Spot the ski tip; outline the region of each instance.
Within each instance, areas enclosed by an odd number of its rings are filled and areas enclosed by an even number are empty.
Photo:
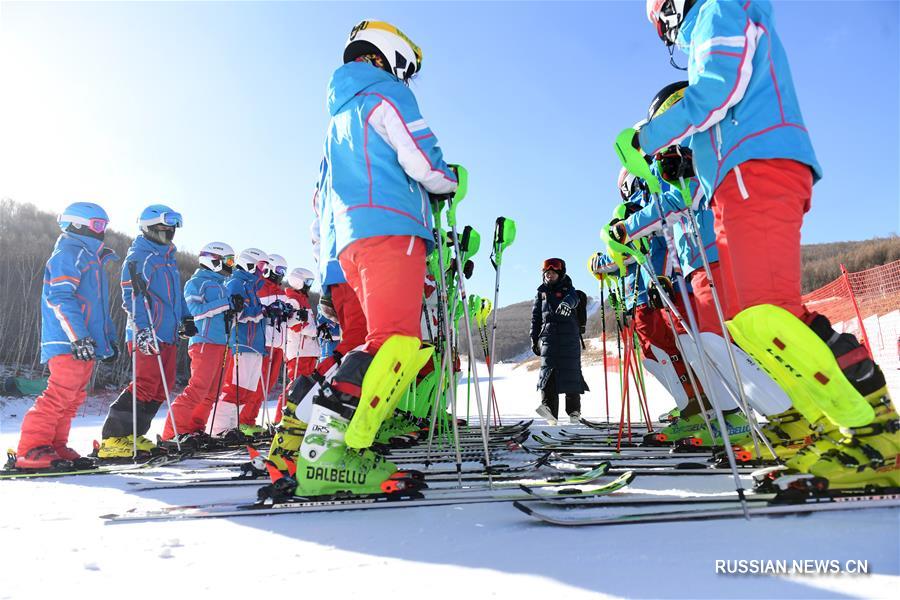
[[[636,477],[636,473],[633,471],[626,471],[621,477],[627,485],[633,482]]]
[[[514,507],[525,514],[530,516],[533,515],[533,510],[526,504],[520,501],[516,501],[512,503]]]

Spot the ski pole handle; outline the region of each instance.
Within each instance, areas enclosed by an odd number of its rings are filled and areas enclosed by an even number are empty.
[[[146,282],[138,271],[135,260],[127,263],[127,267],[131,281],[132,293],[137,295],[146,296],[147,292],[147,286]]]
[[[467,193],[468,179],[468,174],[466,169],[461,165],[455,165],[451,164],[450,167],[456,172],[458,179],[458,187],[451,200],[448,211],[447,219],[449,227],[453,227],[457,224],[456,215],[456,210],[458,205],[465,197]]]

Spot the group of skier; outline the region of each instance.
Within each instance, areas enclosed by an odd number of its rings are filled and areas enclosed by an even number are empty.
[[[800,227],[821,171],[801,116],[785,54],[774,27],[770,3],[756,0],[647,0],[647,15],[668,47],[678,46],[688,54],[687,81],[666,86],[651,104],[646,120],[621,134],[615,144],[625,167],[617,182],[622,201],[604,234],[610,250],[591,261],[595,274],[613,287],[639,338],[645,366],[671,390],[681,414],[649,443],[671,443],[687,437],[711,446],[722,444],[720,409],[732,443],[747,451],[753,447],[754,413],[767,418],[758,433],[788,468],[776,473],[782,485],[820,477],[835,489],[899,485],[900,424],[878,366],[852,335],[835,332],[826,318],[803,307],[800,292]],[[134,357],[134,380],[110,407],[97,456],[115,458],[154,450],[144,435],[173,382],[177,338],[190,338],[191,382],[173,404],[163,438],[200,432],[208,425],[216,436],[238,427],[253,434],[259,409],[287,357],[292,380],[268,457],[283,490],[305,496],[397,490],[398,467],[371,449],[376,434],[420,370],[431,363],[433,348],[422,341],[420,321],[426,289],[426,258],[435,248],[433,210],[451,198],[459,185],[458,168],[447,164],[407,82],[422,69],[422,51],[395,26],[380,21],[362,21],[352,30],[327,90],[329,121],[314,199],[313,242],[318,274],[298,268],[289,274],[287,291],[280,284],[287,273],[284,259],[250,247],[236,256],[225,243],[208,244],[182,294],[172,240],[181,215],[162,205],[148,206],[122,272],[123,301],[132,323],[126,339]],[[108,219],[99,206],[79,202],[59,218],[63,230],[45,275],[43,358],[50,366],[50,385],[24,420],[18,460],[21,467],[42,467],[78,456],[66,446],[69,423],[83,397],[93,360],[116,357],[103,264],[115,257],[101,242]],[[535,302],[534,350],[546,357],[540,327],[557,315],[568,318],[576,304],[561,260],[544,266],[545,295]],[[321,314],[341,323],[342,339],[318,365],[303,345],[318,332],[306,295],[316,279],[322,286]],[[573,394],[586,388],[579,371],[571,377]],[[580,417],[573,397],[566,411]],[[217,394],[225,360],[228,376]]]
[[[772,471],[771,478],[780,488],[828,486],[833,490],[900,486],[900,419],[891,402],[882,372],[855,336],[835,331],[826,317],[807,309],[801,302],[800,228],[811,203],[812,187],[822,174],[802,118],[785,53],[775,29],[771,5],[763,1],[697,0],[647,0],[647,15],[665,45],[678,47],[688,55],[687,80],[665,86],[652,101],[646,119],[618,136],[615,146],[624,165],[617,182],[621,199],[604,234],[609,250],[592,258],[592,271],[620,302],[622,316],[638,337],[645,367],[664,383],[675,399],[679,414],[661,432],[648,435],[647,444],[684,441],[697,446],[721,446],[724,440],[714,408],[721,409],[735,456],[751,460],[760,446],[763,459],[779,458],[786,467]],[[766,424],[754,432],[754,412],[764,416]]]
[[[95,456],[100,459],[128,459],[148,457],[156,452],[156,444],[145,436],[161,404],[167,401],[175,383],[177,340],[187,339],[191,371],[189,383],[172,403],[161,438],[171,440],[178,434],[180,443],[209,430],[212,434],[250,436],[262,430],[256,423],[261,405],[280,375],[285,356],[287,373],[292,378],[311,372],[319,356],[319,327],[311,311],[308,293],[316,278],[309,269],[295,268],[287,277],[287,289],[282,287],[287,265],[283,257],[250,247],[237,256],[227,243],[208,243],[199,254],[199,267],[182,288],[173,239],[183,217],[165,205],[147,206],[138,219],[140,234],[135,238],[121,269],[122,304],[129,318],[125,341],[132,356],[133,378],[110,407]],[[47,387],[24,417],[15,465],[22,469],[44,469],[83,458],[67,444],[71,421],[85,397],[95,360],[113,361],[119,352],[109,304],[109,283],[105,265],[118,258],[104,243],[108,214],[98,204],[80,202],[69,205],[57,220],[62,231],[45,269],[42,293],[42,359],[51,371]]]

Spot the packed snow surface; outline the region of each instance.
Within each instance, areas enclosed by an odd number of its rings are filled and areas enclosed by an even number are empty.
[[[0,599],[186,596],[201,598],[332,597],[538,598],[617,597],[670,598],[791,598],[894,597],[900,586],[900,511],[885,509],[763,519],[595,528],[559,528],[535,522],[506,503],[109,525],[99,515],[182,504],[253,500],[255,486],[135,492],[124,474],[37,480],[0,481],[0,534],[5,552],[0,564]],[[869,575],[717,575],[716,560],[741,560],[815,559],[868,561]],[[536,371],[503,364],[496,366],[498,401],[505,423],[534,417]],[[728,475],[677,477],[638,477],[626,493],[684,496],[734,491],[733,481]],[[594,421],[607,419],[602,369],[597,365],[584,371],[592,390],[583,398],[583,414]],[[90,409],[76,420],[70,445],[85,453],[98,435],[103,416]],[[31,401],[9,400],[3,408],[0,442],[14,448],[21,417]],[[648,391],[652,417],[671,409],[671,399],[652,381]],[[619,420],[617,375],[610,373],[610,419]],[[459,410],[466,414],[466,381],[460,387]],[[532,430],[571,428],[567,423],[548,429],[538,420]],[[162,431],[162,413],[150,433]],[[172,474],[191,463],[166,468]],[[470,413],[477,415],[473,394]]]

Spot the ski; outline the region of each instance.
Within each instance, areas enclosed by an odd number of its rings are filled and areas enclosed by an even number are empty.
[[[41,470],[37,471],[29,470],[5,469],[0,472],[0,480],[8,480],[46,478],[78,476],[99,475],[111,475],[129,473],[141,470],[147,470],[175,463],[189,458],[191,454],[167,454],[154,457],[140,463],[102,464],[88,468],[54,469]]]
[[[543,522],[563,526],[597,526],[701,521],[741,518],[745,517],[745,512],[737,501],[733,507],[717,508],[698,508],[687,510],[631,513],[602,517],[573,517],[551,514],[529,504],[518,501],[513,503],[514,507],[524,513]],[[885,494],[881,495],[840,495],[821,498],[814,497],[794,503],[768,503],[761,506],[747,506],[747,513],[751,517],[794,515],[822,512],[874,508],[889,508],[900,507],[900,494]]]
[[[522,490],[512,489],[492,491],[481,488],[471,491],[459,491],[457,495],[445,494],[429,496],[420,492],[405,496],[394,497],[382,494],[351,497],[313,498],[298,498],[270,504],[219,504],[169,507],[161,510],[141,512],[131,511],[121,514],[109,514],[100,516],[109,524],[118,523],[251,516],[372,509],[408,508],[485,503],[526,501],[532,498]],[[567,497],[576,494],[583,497],[609,494],[627,487],[635,477],[632,473],[625,473],[613,480],[602,484],[588,485],[582,490],[564,487],[558,490],[559,494]]]
[[[574,472],[560,472],[553,475],[541,476],[538,472],[530,473],[518,470],[494,472],[489,475],[483,471],[457,475],[455,471],[432,474],[428,472],[416,472],[426,484],[455,483],[459,481],[467,482],[500,483],[501,487],[517,487],[520,483],[530,481],[532,486],[576,485],[593,481],[607,474],[611,465],[606,462],[594,466],[590,470]],[[269,483],[269,478],[255,478],[235,476],[226,478],[197,478],[188,480],[157,477],[145,482],[131,482],[133,491],[153,491],[171,489],[202,488],[244,486],[253,485],[258,486]],[[619,470],[616,475],[622,474],[626,471]],[[536,468],[543,468],[542,464]]]

